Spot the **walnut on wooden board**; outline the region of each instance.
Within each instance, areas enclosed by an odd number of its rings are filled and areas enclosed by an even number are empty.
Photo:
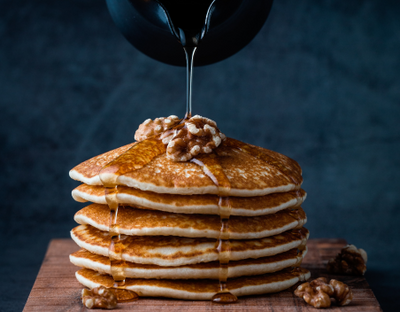
[[[135,140],[139,142],[154,136],[160,135],[166,131],[166,130],[170,129],[179,123],[180,119],[174,115],[167,117],[162,117],[153,119],[148,119],[143,122],[135,132]]]
[[[207,118],[196,115],[185,121],[185,126],[177,130],[173,133],[167,133],[161,136],[164,144],[167,144],[167,157],[176,162],[188,161],[194,157],[201,153],[211,153],[213,149],[217,148],[226,137],[217,127],[217,124],[213,121]]]
[[[337,280],[331,278],[330,283],[331,284],[334,290],[334,294],[333,296],[336,300],[339,305],[342,306],[348,305],[352,300],[353,298],[353,294],[349,287],[345,284]]]
[[[327,270],[332,273],[338,274],[359,275],[364,275],[366,269],[367,257],[367,253],[362,249],[357,249],[357,247],[353,245],[346,245],[335,258],[330,259],[327,265]]]
[[[316,287],[312,287],[311,283],[307,282],[298,286],[294,293],[297,296],[304,299],[306,303],[310,304],[311,305],[316,308],[323,308],[330,307],[331,303],[330,295],[329,294],[326,290],[325,287]],[[328,290],[332,290],[329,287]],[[324,292],[323,288],[325,289],[325,291]]]
[[[331,306],[331,298],[334,298],[340,306],[348,305],[353,298],[353,294],[349,287],[345,284],[339,281],[332,279],[328,282],[327,278],[321,277],[309,282],[304,283],[298,286],[294,293],[297,296],[304,299],[306,302],[316,308],[326,308]]]
[[[82,290],[82,302],[84,306],[90,309],[100,308],[101,309],[114,309],[117,305],[117,297],[111,289],[106,288],[102,286],[99,286],[90,290],[86,288]]]

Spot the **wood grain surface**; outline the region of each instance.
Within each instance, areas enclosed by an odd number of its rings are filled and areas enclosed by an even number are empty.
[[[23,312],[38,311],[90,311],[82,306],[80,295],[83,287],[76,281],[74,273],[78,268],[69,262],[69,254],[79,249],[71,239],[55,239],[50,242],[48,250],[38,275],[25,306]],[[295,287],[279,293],[256,296],[240,297],[238,303],[230,305],[220,305],[207,301],[189,301],[160,298],[142,298],[135,302],[127,303],[120,303],[115,311],[157,311],[162,310],[166,312],[175,311],[188,311],[192,312],[205,311],[261,311],[265,312],[274,311],[317,311],[313,307],[308,305],[300,298],[294,297],[293,292]],[[364,277],[346,276],[328,274],[325,268],[327,261],[336,255],[347,242],[342,239],[310,239],[308,245],[309,251],[303,262],[302,266],[310,270],[312,274],[312,279],[322,276],[338,279],[349,285],[353,291],[355,297],[349,306],[339,307],[332,305],[327,311],[381,311],[379,304]]]

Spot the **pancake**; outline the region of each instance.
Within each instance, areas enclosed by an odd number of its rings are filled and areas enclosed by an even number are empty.
[[[219,196],[213,195],[196,195],[188,196],[182,195],[164,194],[142,191],[137,189],[119,185],[118,190],[117,199],[118,203],[126,205],[131,205],[135,207],[142,207],[164,211],[177,213],[194,214],[219,214]],[[268,214],[272,214],[283,209],[299,206],[306,198],[306,191],[301,190],[281,193],[275,193],[263,196],[251,197],[230,197],[231,215],[242,216],[256,216]],[[101,204],[106,204],[105,189],[103,186],[91,185],[82,184],[72,191],[72,197],[79,202],[91,202]]]
[[[220,194],[221,190],[215,182],[209,176],[206,169],[192,162],[175,162],[167,158],[165,152],[155,150],[155,144],[152,140],[146,140],[133,145],[126,146],[95,157],[77,166],[70,171],[71,178],[90,185],[115,184],[133,187],[141,190],[159,193],[188,195],[197,194]],[[228,138],[211,154],[203,154],[204,160],[213,156],[231,185],[228,189],[224,190],[224,196],[239,196],[244,197],[261,196],[273,193],[290,191],[299,189],[302,181],[300,167],[295,161],[281,154],[249,145],[244,145],[250,149],[236,148],[244,143]],[[117,161],[118,167],[110,159],[115,158],[124,153]],[[124,168],[125,174],[118,174],[119,169]],[[132,157],[136,157],[139,161],[132,164]],[[252,156],[253,152],[257,152],[258,157]],[[139,152],[144,151],[143,156],[139,156]],[[145,162],[147,155],[151,161]],[[100,170],[103,174],[100,180]],[[292,175],[285,174],[290,171]]]
[[[158,235],[167,236],[193,237],[220,238],[221,221],[219,216],[190,214],[192,215],[177,214],[153,210],[147,210],[121,206],[118,210],[118,233],[128,235],[137,235],[142,236],[147,235],[154,236]],[[300,208],[282,210],[274,214],[255,217],[240,217],[234,216],[229,219],[229,227],[230,239],[256,239],[276,235],[295,228],[301,228],[307,221],[304,211]],[[82,224],[88,224],[102,231],[109,231],[110,210],[107,205],[92,204],[82,209],[76,213],[74,218],[77,223]]]
[[[145,120],[134,136],[141,142],[135,142],[87,160],[70,171],[70,177],[83,183],[72,192],[74,199],[80,202],[90,201],[94,203],[78,211],[75,216],[75,221],[82,224],[71,230],[71,237],[83,249],[70,255],[71,263],[84,268],[75,273],[78,281],[88,287],[123,285],[141,296],[158,296],[194,300],[208,300],[218,293],[216,300],[236,300],[235,296],[259,294],[281,291],[310,277],[309,271],[298,267],[307,252],[306,244],[310,232],[302,226],[307,222],[305,213],[300,206],[307,196],[301,188],[302,172],[297,162],[281,154],[225,137],[211,120],[196,115],[172,126],[170,119]]]
[[[186,238],[170,236],[131,236],[121,235],[121,239],[125,247],[121,254],[122,260],[136,263],[147,264],[152,264],[162,266],[179,266],[204,262],[218,261],[219,255],[217,248],[218,241],[214,239],[204,238]],[[284,252],[294,248],[304,249],[309,233],[307,229],[303,228],[295,230],[291,230],[278,235],[266,238],[253,240],[230,240],[230,259],[231,261],[270,256]],[[81,225],[71,230],[71,236],[76,243],[81,247],[93,253],[105,256],[109,256],[109,248],[111,240],[108,232],[101,231],[89,225]]]
[[[117,267],[122,267],[126,277],[131,278],[160,279],[219,279],[220,265],[217,260],[212,262],[195,264],[191,265],[175,267],[165,267],[153,265],[140,264],[129,262],[117,265]],[[273,256],[254,259],[249,259],[238,261],[229,261],[228,278],[243,276],[257,275],[274,272],[290,267],[300,265],[307,252],[307,248],[300,252],[296,249],[292,249],[286,252]],[[82,249],[70,255],[70,261],[76,266],[93,270],[107,274],[111,274],[110,261],[108,257],[97,255]]]
[[[191,280],[144,279],[134,279],[126,278],[125,288],[133,291],[140,296],[148,297],[164,297],[191,300],[210,300],[219,290],[219,285],[218,281],[209,279]],[[226,282],[230,292],[237,296],[256,295],[277,292],[288,288],[294,285],[298,282],[307,280],[310,276],[309,270],[299,268],[287,269],[275,273],[230,279]],[[111,276],[102,274],[88,269],[82,269],[76,272],[76,276],[79,282],[85,286],[92,289],[99,286],[112,287],[115,282]]]

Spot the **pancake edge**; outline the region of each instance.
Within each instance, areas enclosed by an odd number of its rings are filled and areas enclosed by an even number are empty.
[[[187,300],[211,300],[216,293],[217,292],[192,292],[185,290],[179,290],[170,288],[147,285],[139,285],[137,286],[127,286],[126,289],[134,291],[141,297],[163,297]],[[288,278],[281,281],[256,285],[251,285],[233,289],[229,289],[231,293],[237,296],[257,295],[271,293],[279,292],[289,288],[300,281],[304,281],[310,278],[311,274],[308,270],[305,272],[297,276],[293,276],[292,278]],[[78,281],[83,285],[91,289],[100,286],[106,286],[95,282],[82,276],[78,270],[75,274]]]
[[[124,272],[127,278],[161,279],[213,279],[218,280],[219,276],[219,264],[217,261],[214,268],[196,268],[195,266],[167,267],[160,267],[156,269],[136,268],[125,268]],[[301,263],[308,252],[307,246],[301,253],[294,258],[289,258],[274,262],[265,264],[264,263],[235,265],[228,268],[228,278],[234,278],[242,276],[260,275],[263,274],[276,272],[281,270]],[[71,263],[78,267],[89,269],[106,274],[111,275],[111,269],[109,264],[107,265],[103,263],[94,261],[87,258],[75,257],[72,253],[69,257]]]
[[[175,236],[193,238],[211,238],[218,239],[220,234],[220,230],[216,230],[210,229],[204,231],[191,228],[171,227],[144,227],[140,229],[132,229],[130,230],[120,227],[118,233],[130,236]],[[230,232],[230,239],[236,240],[259,239],[280,234],[289,230],[303,227],[307,221],[307,217],[303,218],[305,219],[295,220],[280,227],[271,230],[267,230],[256,232],[252,232],[240,233]],[[78,215],[79,211],[75,214],[74,219],[78,224],[85,225],[89,225],[102,231],[109,232],[109,226],[97,223],[92,219],[84,215]]]
[[[176,206],[160,203],[153,202],[136,196],[119,193],[117,196],[118,202],[121,204],[137,206],[168,212],[190,214],[208,214],[219,215],[219,209],[218,205],[184,206],[186,205]],[[276,213],[287,208],[296,207],[300,206],[305,200],[307,196],[307,192],[303,197],[296,199],[292,199],[286,202],[272,208],[264,208],[253,210],[232,207],[231,214],[233,216],[245,216],[249,217],[254,216],[258,216]],[[78,202],[91,202],[99,204],[107,204],[105,196],[97,196],[88,194],[74,189],[71,193],[74,200]]]

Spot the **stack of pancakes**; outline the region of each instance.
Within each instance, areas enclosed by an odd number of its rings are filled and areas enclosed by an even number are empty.
[[[126,277],[125,288],[134,291],[140,296],[159,296],[195,300],[210,300],[219,290],[220,269],[218,242],[221,237],[221,211],[229,211],[229,237],[223,237],[229,241],[229,262],[227,287],[232,294],[238,296],[269,293],[283,290],[310,276],[309,271],[298,267],[307,251],[306,244],[308,232],[304,227],[306,216],[300,205],[307,195],[301,188],[301,169],[297,163],[284,155],[227,138],[221,145],[210,154],[206,154],[191,162],[173,162],[162,152],[136,166],[137,159],[146,156],[145,150],[140,150],[140,143],[130,144],[95,157],[80,164],[70,171],[70,177],[84,183],[73,190],[72,195],[77,202],[94,202],[76,213],[75,221],[80,224],[71,231],[72,238],[82,249],[70,255],[71,263],[83,268],[76,272],[77,281],[90,288],[100,286],[113,287],[112,266],[116,266]],[[109,200],[106,195],[110,188],[103,187],[104,181],[101,177],[104,168],[115,168],[106,172],[117,186],[114,198],[119,205],[114,225],[124,246],[120,256],[123,261],[112,265],[109,257],[111,240]],[[219,178],[222,174],[229,183],[229,187],[222,190]],[[117,166],[119,161],[124,163],[124,170]]]

